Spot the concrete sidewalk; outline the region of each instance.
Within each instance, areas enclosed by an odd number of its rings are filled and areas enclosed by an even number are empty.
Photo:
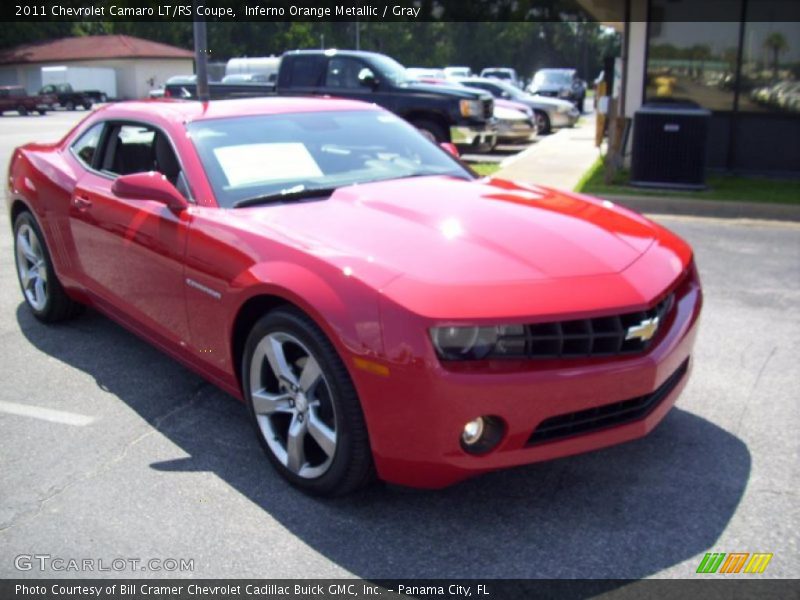
[[[584,174],[595,162],[599,156],[599,150],[594,146],[595,126],[595,113],[584,114],[575,128],[558,130],[553,134],[541,137],[537,143],[521,153],[502,162],[501,169],[493,176],[551,187],[564,190],[573,190]]]

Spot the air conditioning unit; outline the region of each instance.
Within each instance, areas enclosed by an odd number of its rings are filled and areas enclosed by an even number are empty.
[[[647,103],[635,112],[631,173],[631,186],[696,190],[705,188],[705,173],[707,140],[711,112],[692,103]]]

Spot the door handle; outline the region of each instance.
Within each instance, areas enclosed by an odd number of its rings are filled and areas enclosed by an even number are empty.
[[[88,210],[92,205],[92,203],[87,196],[75,196],[73,199],[73,205],[79,210],[83,211]]]

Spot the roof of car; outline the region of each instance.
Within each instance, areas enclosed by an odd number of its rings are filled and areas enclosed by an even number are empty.
[[[343,110],[380,110],[376,105],[356,101],[333,98],[264,97],[223,100],[213,100],[205,103],[198,101],[167,99],[156,99],[122,102],[108,105],[98,110],[103,111],[105,117],[113,117],[115,113],[129,115],[133,113],[154,113],[162,118],[177,122],[182,122],[243,116],[248,116]]]

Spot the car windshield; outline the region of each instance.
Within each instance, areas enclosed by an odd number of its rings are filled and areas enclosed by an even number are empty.
[[[501,79],[511,79],[512,77],[511,73],[507,71],[501,70],[487,70],[483,72],[483,76]]]
[[[396,85],[407,83],[409,79],[404,66],[388,56],[377,54],[371,57],[372,62],[380,70],[382,75],[387,78]]]
[[[534,84],[539,85],[556,85],[567,86],[571,84],[572,78],[570,73],[562,71],[538,71],[534,77]]]
[[[220,206],[227,207],[294,197],[313,190],[328,190],[348,185],[424,175],[448,175],[471,180],[472,175],[448,154],[425,138],[414,128],[398,117],[384,111],[367,110],[363,111],[332,111],[236,117],[196,121],[187,125],[187,130],[197,150]]]

